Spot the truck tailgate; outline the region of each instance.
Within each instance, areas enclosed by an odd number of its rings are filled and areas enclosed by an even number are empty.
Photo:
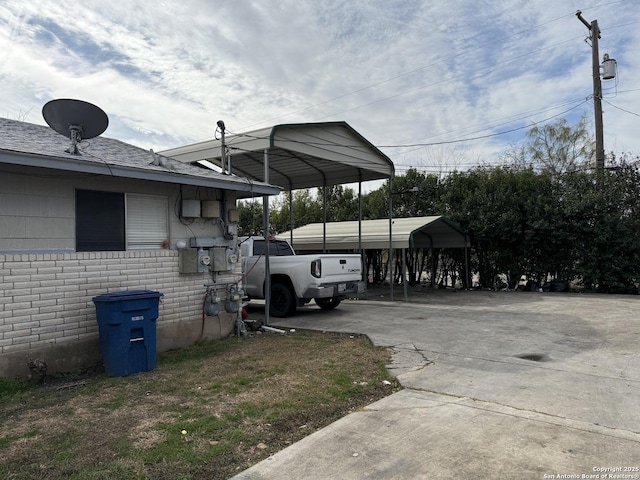
[[[360,255],[348,254],[350,255],[330,254],[322,254],[322,281],[327,282],[354,281],[360,278],[362,274],[362,265]]]

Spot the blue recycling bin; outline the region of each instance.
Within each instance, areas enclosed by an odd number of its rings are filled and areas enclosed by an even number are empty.
[[[147,290],[129,290],[99,295],[93,298],[99,330],[100,349],[103,357],[105,370],[109,376],[126,376],[133,373],[153,370],[156,365],[156,323],[159,313],[159,300],[163,293]]]

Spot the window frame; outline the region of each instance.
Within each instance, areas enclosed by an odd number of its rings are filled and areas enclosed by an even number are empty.
[[[75,188],[75,247],[77,252],[120,251],[153,250],[167,248],[170,237],[169,196]],[[145,224],[149,229],[146,236],[145,233],[132,235],[132,221],[144,216],[145,207],[149,210],[150,223]],[[132,207],[139,199],[140,201],[136,206],[137,211],[133,212]]]

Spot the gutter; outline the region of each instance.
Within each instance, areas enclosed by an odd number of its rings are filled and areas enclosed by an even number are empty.
[[[260,182],[250,181],[236,177],[222,178],[200,177],[182,173],[156,171],[105,163],[101,164],[84,160],[66,159],[35,154],[27,154],[16,152],[9,153],[0,150],[0,163],[41,168],[46,168],[64,171],[152,181],[164,183],[206,187],[243,192],[249,192],[253,195],[277,195],[283,190],[279,187]],[[238,178],[234,182],[233,178]]]

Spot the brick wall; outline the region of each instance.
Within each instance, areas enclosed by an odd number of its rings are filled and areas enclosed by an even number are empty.
[[[26,361],[31,356],[45,357],[52,371],[84,367],[95,361],[98,329],[92,298],[101,294],[124,290],[155,290],[164,294],[161,300],[157,324],[158,351],[189,344],[198,339],[202,330],[202,303],[205,291],[204,284],[211,282],[210,275],[181,275],[178,271],[178,250],[159,250],[154,251],[101,252],[52,254],[0,254],[0,376],[22,375],[25,371]],[[222,313],[219,318],[207,318],[207,330],[216,332],[216,336],[226,336],[232,331],[235,316]],[[220,283],[237,279],[237,272],[216,280]],[[210,322],[219,322],[214,329]]]

